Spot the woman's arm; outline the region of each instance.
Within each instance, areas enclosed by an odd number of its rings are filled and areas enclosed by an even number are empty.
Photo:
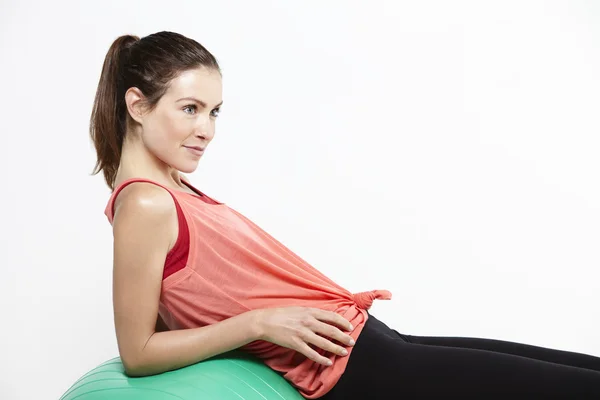
[[[133,376],[149,375],[183,367],[236,348],[258,339],[259,335],[256,326],[254,312],[248,312],[206,327],[162,332],[157,331],[157,317],[164,262],[167,254],[176,241],[178,232],[176,209],[171,195],[163,189],[148,183],[135,183],[126,187],[120,194],[115,205],[115,216],[113,224],[114,240],[113,295],[115,326],[120,355],[127,374]]]

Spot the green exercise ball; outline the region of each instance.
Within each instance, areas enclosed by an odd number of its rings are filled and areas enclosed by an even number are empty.
[[[87,373],[71,386],[60,400],[209,400],[289,400],[300,400],[304,399],[294,387],[280,375],[272,370],[257,358],[238,351],[233,351],[183,368],[151,376],[131,378],[125,375],[123,366],[119,357],[107,361]]]

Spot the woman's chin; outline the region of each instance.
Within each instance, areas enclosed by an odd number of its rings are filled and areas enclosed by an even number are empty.
[[[198,166],[198,161],[194,161],[196,162],[189,162],[173,164],[172,167],[179,171],[183,173],[189,174],[195,172]]]

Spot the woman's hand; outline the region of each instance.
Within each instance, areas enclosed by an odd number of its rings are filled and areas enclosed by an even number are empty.
[[[325,365],[331,365],[331,361],[327,358],[322,356],[308,345],[311,344],[329,352],[342,356],[348,355],[346,349],[328,339],[330,338],[340,343],[350,346],[354,345],[353,338],[340,330],[352,331],[353,327],[347,320],[337,313],[316,308],[302,307],[285,307],[283,308],[269,308],[257,310],[255,322],[258,338],[299,352],[315,362]]]

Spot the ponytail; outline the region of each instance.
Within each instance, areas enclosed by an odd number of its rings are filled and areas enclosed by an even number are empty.
[[[97,153],[97,161],[92,174],[96,174],[102,171],[107,185],[113,190],[116,175],[120,162],[122,146],[126,128],[126,114],[125,93],[127,89],[124,80],[124,67],[130,48],[140,40],[137,36],[125,35],[117,38],[110,47],[105,58],[91,114],[89,132]]]

